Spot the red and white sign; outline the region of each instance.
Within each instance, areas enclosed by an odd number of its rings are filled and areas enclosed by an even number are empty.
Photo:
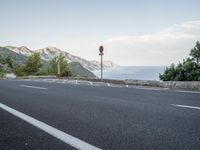
[[[99,52],[102,53],[103,53],[104,49],[103,46],[100,46],[99,48]]]

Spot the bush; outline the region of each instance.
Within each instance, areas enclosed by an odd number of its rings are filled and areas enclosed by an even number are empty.
[[[24,66],[22,66],[18,64],[17,64],[14,71],[15,75],[19,77],[24,76],[26,75]]]
[[[39,76],[45,75],[43,76],[48,75],[48,72],[44,70],[39,70],[39,71],[34,74],[34,75]]]
[[[3,78],[4,77],[4,73],[1,71],[0,72],[0,78]]]

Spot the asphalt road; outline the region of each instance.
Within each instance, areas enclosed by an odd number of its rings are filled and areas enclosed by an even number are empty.
[[[89,82],[85,84],[75,81],[73,85],[65,81],[54,81],[44,82],[40,81],[10,80],[0,80],[0,104],[5,105],[50,126],[89,144],[97,148],[109,150],[196,150],[200,149],[200,93],[196,92],[179,91],[156,89],[134,88],[120,87],[97,85]],[[44,150],[51,150],[74,149],[78,145],[72,146],[43,130],[38,128],[5,110],[0,107],[0,150],[27,150],[31,149]]]

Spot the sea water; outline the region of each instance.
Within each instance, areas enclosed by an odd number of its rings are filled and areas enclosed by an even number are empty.
[[[122,80],[129,79],[146,80],[159,80],[159,76],[160,72],[162,74],[164,71],[166,67],[167,66],[125,66],[116,68],[112,69],[109,69],[103,70],[103,78],[108,79],[113,79]],[[93,72],[96,76],[100,77],[101,75],[101,71],[99,70]]]

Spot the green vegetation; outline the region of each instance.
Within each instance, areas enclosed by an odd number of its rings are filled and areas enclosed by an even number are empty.
[[[9,73],[13,72],[16,76],[39,75],[57,75],[57,63],[56,58],[55,58],[49,62],[41,59],[38,55],[38,54],[27,57],[27,56],[20,54],[14,52],[5,47],[0,47],[0,76],[4,76],[4,73]],[[80,63],[76,62],[68,63],[66,59],[65,59],[63,55],[61,55],[59,59],[60,60],[61,70],[61,76],[66,76],[85,77],[95,77],[95,75],[91,72],[83,67]]]
[[[3,65],[1,63],[1,54],[0,57],[0,77],[3,77],[4,75]]]
[[[7,56],[5,60],[5,64],[9,65],[7,66],[10,67],[12,70],[13,68],[13,61],[11,57],[11,55]]]
[[[3,77],[5,73],[11,73],[13,68],[13,63],[12,59],[10,55],[5,58],[7,59],[3,59],[3,58],[0,54],[0,77]]]
[[[37,74],[37,72],[41,71],[42,67],[42,65],[40,55],[39,53],[35,53],[29,57],[28,58],[27,62],[26,60],[25,71],[27,75],[33,75]]]
[[[14,72],[16,75],[17,76],[35,75],[40,75],[44,72],[46,72],[42,70],[42,66],[43,66],[39,53],[34,53],[34,54],[28,57],[26,62],[25,65],[21,64],[16,64],[15,67]]]
[[[190,56],[193,58],[188,58],[184,59],[182,63],[180,63],[177,65],[172,64],[170,67],[167,67],[163,74],[160,74],[160,79],[164,81],[200,81],[200,62],[199,64],[200,56],[200,44],[197,40],[195,47],[190,51]]]
[[[8,58],[6,57],[11,56],[12,62],[13,60],[13,65],[15,66],[17,64],[25,64],[27,59],[27,57],[21,54],[19,54],[9,50],[9,49],[4,47],[0,47],[0,52],[1,58],[0,59],[0,63],[4,64],[5,62],[5,59],[3,58]],[[4,62],[2,62],[3,60]]]
[[[192,50],[191,48],[190,55],[190,56],[194,57],[192,58],[197,62],[195,63],[199,63],[200,57],[200,45],[199,41],[197,41],[195,46]]]
[[[25,71],[25,67],[22,65],[17,64],[14,71],[15,75],[19,77],[26,75]]]
[[[95,78],[96,76],[91,72],[84,68],[80,63],[76,62],[72,62],[70,63],[69,64],[69,68],[71,72],[72,76],[81,77],[90,77]]]
[[[61,63],[60,64],[60,69],[61,67],[60,71],[60,75],[61,77],[66,76],[71,76],[71,73],[68,66],[68,63],[63,54],[59,55],[59,56],[55,58],[50,61],[50,65],[48,70],[49,74],[58,75],[58,66],[57,62]]]

